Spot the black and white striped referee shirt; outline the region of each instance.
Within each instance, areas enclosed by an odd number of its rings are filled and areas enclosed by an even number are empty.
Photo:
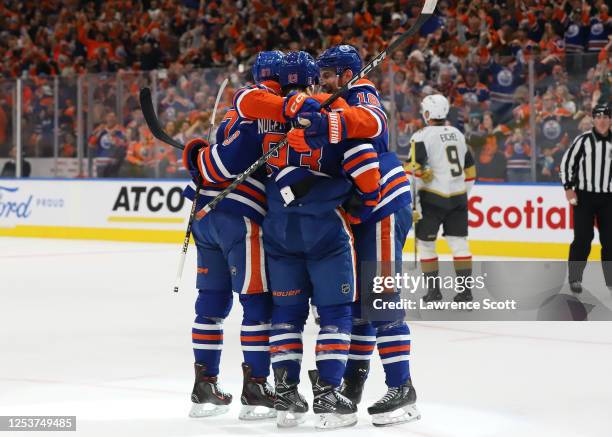
[[[561,180],[565,188],[598,193],[612,193],[612,132],[609,131],[607,136],[601,136],[594,129],[577,136],[562,158],[560,169]]]

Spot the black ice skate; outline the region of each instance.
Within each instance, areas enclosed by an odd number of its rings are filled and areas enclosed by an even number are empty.
[[[436,288],[430,288],[427,293],[423,296],[422,301],[428,303],[426,302],[440,301],[443,299],[443,295],[441,293],[439,288],[435,287]]]
[[[472,290],[466,290],[460,293],[457,293],[453,300],[455,301],[453,302],[469,302],[473,301],[473,297],[471,291]]]
[[[207,376],[204,374],[206,370],[206,366],[195,362],[195,381],[191,397],[193,404],[189,416],[196,418],[214,416],[225,413],[229,410],[229,405],[232,400],[232,395],[223,391],[218,385],[217,376]]]
[[[387,393],[377,402],[368,408],[368,413],[372,415],[373,425],[378,426],[389,426],[404,423],[422,418],[416,407],[416,392],[409,379],[406,383],[398,387],[389,387]]]
[[[327,384],[320,380],[318,370],[310,370],[308,373],[311,381],[314,397],[313,406],[313,410],[316,416],[315,428],[322,429],[332,429],[351,426],[357,424],[357,418],[356,414],[357,408],[355,404],[348,398],[341,394],[339,389]]]
[[[343,381],[340,392],[349,399],[356,405],[357,405],[361,402],[364,385],[368,375],[370,365],[369,360],[358,360],[358,365],[351,374],[346,374]]]
[[[274,406],[277,412],[277,427],[293,427],[305,421],[305,414],[308,410],[308,404],[303,396],[297,390],[298,382],[291,382],[287,381],[287,368],[274,368],[276,398],[275,399]]]
[[[254,377],[251,375],[252,369],[248,364],[242,362],[243,378],[243,387],[241,397],[242,408],[238,419],[245,420],[257,420],[277,417],[277,413],[274,407],[275,395],[273,388],[267,382],[265,377]]]

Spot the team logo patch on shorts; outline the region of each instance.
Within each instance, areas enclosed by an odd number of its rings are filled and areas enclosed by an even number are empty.
[[[349,293],[351,288],[350,285],[351,284],[345,283],[341,285],[341,291],[343,294],[347,294]]]
[[[236,276],[237,274],[237,270],[236,266],[232,266],[231,265],[230,270],[231,275]]]

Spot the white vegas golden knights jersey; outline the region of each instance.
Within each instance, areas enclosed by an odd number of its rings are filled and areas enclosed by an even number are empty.
[[[430,193],[436,197],[447,198],[463,197],[467,202],[466,194],[468,190],[467,183],[470,178],[466,178],[465,169],[474,167],[474,160],[466,144],[464,135],[457,129],[451,126],[428,126],[415,132],[412,138],[416,143],[416,161],[423,167],[430,167],[433,172],[433,178],[431,182],[425,183],[419,178],[417,182],[417,188],[422,195],[424,191]]]

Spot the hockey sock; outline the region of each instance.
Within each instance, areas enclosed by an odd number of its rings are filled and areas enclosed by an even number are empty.
[[[223,319],[210,318],[197,315],[192,330],[192,339],[195,361],[206,366],[205,376],[217,376],[219,372],[219,365],[223,341]]]
[[[270,372],[270,350],[269,346],[270,324],[272,304],[270,294],[268,293],[260,293],[256,294],[248,294],[240,295],[240,301],[243,307],[243,317],[240,338],[245,363],[250,365],[253,377],[267,377]]]
[[[192,340],[195,358],[195,362],[206,366],[206,371],[203,373],[207,376],[217,376],[219,372],[219,365],[223,341],[223,321],[228,315],[232,306],[233,295],[231,290],[205,290],[203,289],[198,291],[198,297],[195,304],[196,319],[192,331]]]
[[[351,303],[329,306],[320,306],[317,308],[320,316],[320,329],[316,345],[316,362],[320,377],[322,381],[335,387],[339,386],[345,371],[349,351],[351,335],[350,334],[352,322],[351,317]]]
[[[425,281],[426,287],[429,290],[436,289],[440,289],[439,269],[438,264],[438,258],[434,258],[432,259],[421,259],[421,266]]]
[[[372,324],[364,320],[353,320],[353,325],[351,333],[351,339],[350,346],[346,368],[345,375],[350,375],[356,373],[357,369],[361,368],[363,363],[369,361],[375,347],[376,341],[376,331]]]
[[[465,278],[471,276],[472,272],[472,260],[471,256],[461,256],[459,257],[454,257],[453,259],[455,271],[457,277],[463,277]],[[471,288],[466,285],[466,289],[468,290]]]
[[[290,382],[299,382],[302,356],[303,352],[302,333],[304,325],[309,313],[309,306],[307,301],[296,305],[274,305],[272,313],[272,323],[269,340],[272,368],[287,368],[287,380]]]
[[[377,327],[376,337],[378,350],[384,369],[386,378],[385,381],[388,387],[397,387],[405,383],[410,377],[409,363],[410,347],[410,333],[408,325],[403,321],[390,322],[374,322],[375,325],[387,323]]]

